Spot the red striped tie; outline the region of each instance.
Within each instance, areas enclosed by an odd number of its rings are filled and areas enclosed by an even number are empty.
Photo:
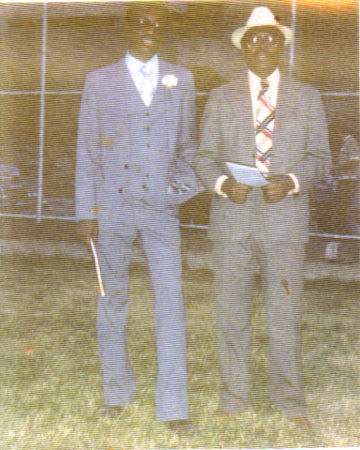
[[[256,104],[256,123],[255,127],[256,137],[256,167],[263,173],[269,173],[270,157],[272,146],[273,133],[274,125],[275,109],[271,104],[267,95],[269,84],[267,80],[261,80],[261,87]]]

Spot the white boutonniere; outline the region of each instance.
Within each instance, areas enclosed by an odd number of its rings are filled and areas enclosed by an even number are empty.
[[[175,75],[171,74],[167,74],[169,75],[165,75],[162,79],[162,84],[168,88],[171,88],[177,86],[178,82],[178,78]]]

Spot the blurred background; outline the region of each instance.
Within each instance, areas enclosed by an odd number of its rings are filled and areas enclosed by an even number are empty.
[[[39,222],[51,219],[57,223],[74,220],[74,177],[78,115],[81,93],[86,74],[92,70],[120,59],[124,54],[126,46],[123,30],[123,18],[126,2],[106,2],[0,3],[1,62],[0,67],[0,193],[1,197],[0,212],[2,221],[24,219]],[[311,232],[315,235],[324,234],[359,236],[359,162],[356,148],[352,152],[351,161],[344,161],[340,156],[346,135],[351,135],[356,143],[359,139],[359,6],[357,0],[297,0],[257,1],[240,0],[236,1],[172,1],[167,3],[173,19],[161,52],[164,57],[187,67],[193,71],[197,92],[197,111],[199,119],[209,90],[231,79],[243,65],[237,50],[230,42],[231,31],[245,23],[254,6],[266,5],[270,8],[282,23],[293,28],[296,40],[283,57],[282,69],[300,80],[311,84],[321,91],[327,114],[333,160],[332,176],[320,184],[312,200]],[[184,224],[207,225],[209,195],[202,193],[181,207],[181,219]]]

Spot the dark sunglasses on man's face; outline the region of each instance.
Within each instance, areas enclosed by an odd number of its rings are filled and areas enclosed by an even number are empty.
[[[243,40],[242,45],[244,45],[249,48],[254,48],[258,46],[267,46],[278,47],[282,44],[283,40],[281,37],[270,33],[265,33],[267,34],[256,34],[248,36]]]
[[[133,27],[135,27],[139,29],[146,29],[153,28],[160,31],[162,29],[163,25],[160,21],[153,21],[146,17],[137,17],[139,18],[135,18],[131,19],[130,24]]]

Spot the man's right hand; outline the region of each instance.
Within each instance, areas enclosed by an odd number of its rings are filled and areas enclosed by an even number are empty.
[[[87,219],[85,220],[80,220],[77,225],[77,232],[79,239],[88,247],[86,248],[90,248],[90,238],[92,238],[95,244],[97,243],[98,233],[98,224],[96,219]]]
[[[220,188],[222,192],[224,192],[232,202],[239,204],[243,204],[246,200],[248,192],[252,189],[252,187],[238,182],[232,177],[229,177],[222,183]]]

